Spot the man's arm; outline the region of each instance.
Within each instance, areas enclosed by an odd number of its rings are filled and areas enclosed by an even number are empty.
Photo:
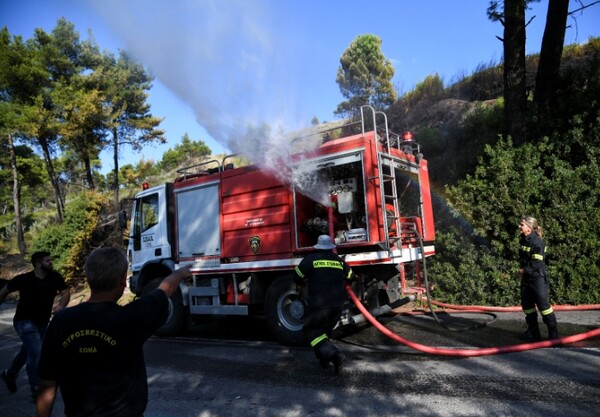
[[[182,279],[188,278],[192,276],[192,274],[190,271],[191,265],[187,265],[174,271],[161,282],[158,288],[165,292],[168,298],[176,291]]]
[[[57,391],[57,381],[40,380],[39,387],[40,390],[36,402],[36,417],[50,417],[52,413],[53,406],[55,399]]]
[[[70,291],[68,288],[61,291],[60,292],[60,299],[58,304],[53,308],[52,313],[53,314],[55,314],[67,306],[70,300]]]
[[[4,302],[4,301],[9,293],[8,289],[8,285],[6,285],[1,289],[0,290],[0,303]]]

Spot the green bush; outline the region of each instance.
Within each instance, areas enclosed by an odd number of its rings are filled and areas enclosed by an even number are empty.
[[[587,117],[573,117],[568,133],[515,147],[510,140],[501,139],[495,146],[487,146],[474,174],[446,190],[450,209],[452,222],[438,225],[437,254],[430,262],[429,272],[437,287],[436,296],[441,299],[468,304],[510,305],[518,303],[517,280],[512,278],[518,269],[517,256],[518,222],[521,215],[528,214],[538,218],[544,229],[544,239],[547,245],[552,302],[562,304],[582,304],[597,303],[600,298],[600,174],[600,122],[593,125],[581,124]],[[573,149],[577,149],[577,160],[572,159]]]
[[[83,276],[82,268],[85,258],[91,249],[90,244],[98,224],[99,215],[104,204],[108,203],[107,198],[101,194],[93,191],[87,191],[78,195],[66,205],[63,223],[55,223],[47,225],[34,239],[31,251],[46,250],[51,252],[54,258],[54,267],[61,272],[67,281]]]

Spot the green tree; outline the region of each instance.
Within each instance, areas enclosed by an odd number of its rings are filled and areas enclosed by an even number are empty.
[[[16,247],[21,254],[25,254],[29,242],[26,232],[33,222],[32,210],[42,208],[46,204],[47,196],[52,192],[47,188],[48,181],[43,166],[43,161],[35,154],[31,148],[25,145],[13,144],[11,149],[11,136],[9,133],[7,142],[0,140],[0,233],[1,239],[0,248],[8,250],[13,247],[13,242],[16,237]],[[0,102],[0,115],[4,114],[2,107]]]
[[[62,153],[70,156],[70,160],[78,164],[84,163],[82,169],[89,189],[95,189],[93,174],[93,161],[98,159],[100,151],[103,146],[103,140],[106,135],[105,130],[107,118],[102,92],[95,89],[85,89],[75,83],[70,86],[56,90],[56,95],[62,96],[56,99],[62,110],[61,124],[59,129],[61,136],[60,144],[66,151]]]
[[[4,147],[9,158],[5,162],[5,166],[9,167],[12,175],[12,208],[14,213],[17,244],[20,254],[25,254],[26,248],[22,221],[21,198],[22,187],[17,162],[16,141],[18,137],[32,132],[33,108],[27,104],[31,85],[27,81],[36,78],[36,71],[30,67],[31,55],[19,37],[11,38],[7,29],[3,28],[0,32],[0,144]]]
[[[8,141],[9,157],[12,175],[13,177],[13,202],[15,217],[15,223],[17,238],[17,242],[20,254],[25,256],[26,252],[26,248],[23,227],[22,223],[21,198],[21,184],[19,178],[17,167],[17,161],[14,143],[12,133],[7,134]]]
[[[357,37],[345,51],[341,57],[336,79],[342,94],[347,100],[339,104],[335,114],[345,117],[350,116],[356,116],[360,111],[360,107],[364,105],[370,105],[379,110],[384,110],[396,100],[397,94],[391,81],[395,71],[390,61],[384,55],[381,50],[382,41],[377,35],[365,34]]]
[[[34,80],[26,79],[30,92],[27,98],[27,103],[37,109],[35,119],[32,123],[33,131],[29,138],[41,149],[48,175],[54,191],[58,220],[62,222],[64,210],[64,199],[60,186],[59,175],[56,171],[54,164],[53,156],[57,151],[61,131],[62,111],[60,104],[56,100],[56,91],[62,87],[69,86],[75,76],[86,69],[82,45],[79,39],[79,35],[74,29],[74,25],[62,17],[49,35],[41,29],[36,29],[33,39],[27,44],[31,54],[30,64],[32,68],[31,72],[37,76]]]
[[[135,166],[128,164],[122,167],[120,171],[120,179],[126,186],[130,187],[134,187],[139,190],[143,182],[151,175],[154,170],[154,161],[141,159]]]
[[[113,185],[115,206],[119,201],[119,185],[118,181],[119,165],[119,152],[121,145],[129,145],[135,150],[140,150],[145,145],[151,143],[165,143],[164,131],[157,129],[163,119],[152,116],[148,101],[148,91],[151,87],[152,78],[145,70],[142,65],[135,61],[122,50],[117,60],[110,54],[105,54],[103,66],[104,82],[103,89],[106,107],[110,113],[110,118],[108,127],[111,137],[111,144],[113,151],[114,174],[113,178],[115,182]]]
[[[61,159],[63,163],[63,168],[70,168],[63,173],[73,178],[85,178],[87,188],[94,189],[96,185],[94,175],[98,167],[99,154],[106,145],[107,128],[110,114],[105,104],[105,97],[103,89],[103,69],[101,65],[103,61],[103,57],[93,39],[80,42],[79,55],[80,71],[72,75],[67,83],[58,83],[51,95],[56,106],[56,111],[60,119],[60,146],[63,153]]]
[[[173,169],[182,165],[190,160],[191,158],[198,159],[211,155],[212,151],[202,140],[192,141],[187,133],[185,133],[182,138],[181,143],[177,144],[173,149],[169,149],[163,154],[162,159],[158,164],[161,169]]]

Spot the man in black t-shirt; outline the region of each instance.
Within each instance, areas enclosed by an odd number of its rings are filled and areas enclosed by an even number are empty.
[[[39,369],[40,391],[36,406],[38,416],[50,417],[58,386],[61,391],[66,416],[118,416],[129,417],[142,416],[146,408],[148,397],[148,389],[145,363],[143,353],[143,343],[165,322],[168,312],[168,299],[177,289],[182,279],[192,276],[188,267],[180,268],[165,278],[156,289],[124,306],[116,304],[125,289],[128,264],[125,254],[117,248],[99,248],[90,253],[85,265],[85,271],[91,294],[88,301],[64,310],[55,316],[48,329],[43,343]]]
[[[33,253],[31,260],[34,270],[30,272],[16,276],[0,291],[0,303],[4,301],[8,294],[15,291],[19,291],[19,300],[13,320],[14,327],[22,342],[20,349],[8,369],[2,371],[1,376],[10,392],[17,392],[16,378],[19,371],[25,364],[32,395],[35,400],[38,390],[38,378],[37,371],[42,340],[51,315],[57,312],[66,306],[70,299],[70,292],[62,276],[54,270],[50,253],[43,251]],[[57,306],[53,308],[55,297],[59,293],[61,297]]]
[[[340,317],[347,297],[344,287],[344,281],[353,279],[351,268],[333,251],[335,247],[329,235],[320,235],[314,247],[318,252],[306,256],[296,268],[295,282],[301,286],[308,285],[307,315],[304,327],[304,331],[317,358],[323,368],[329,367],[332,362],[338,374],[345,357],[329,339],[330,334]]]

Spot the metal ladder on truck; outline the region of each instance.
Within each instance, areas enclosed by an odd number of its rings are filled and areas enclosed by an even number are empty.
[[[386,251],[391,252],[393,246],[400,248],[401,232],[401,224],[396,180],[395,159],[392,155],[384,152],[378,151],[378,169],[379,177],[373,178],[379,181],[380,192],[381,194],[382,214],[385,240],[380,244]],[[370,106],[362,106],[361,111],[362,131],[365,135],[365,117],[364,110],[369,109],[372,114],[372,120],[375,137],[379,135],[377,127],[376,118],[378,115],[383,117],[383,138],[384,147],[389,150],[392,145],[388,129],[387,117],[385,113],[376,111]],[[395,235],[391,237],[390,233],[393,229],[395,225]],[[394,208],[391,213],[387,208],[389,204]]]
[[[402,251],[402,241],[405,236],[409,240],[417,238],[417,224],[413,222],[405,222],[400,217],[400,207],[397,183],[396,168],[402,164],[402,160],[384,151],[378,151],[378,176],[371,179],[379,181],[382,208],[381,206],[385,239],[379,244],[383,249],[387,250],[390,255],[394,247]],[[361,110],[363,133],[365,133],[364,107],[370,109],[373,116],[373,129],[377,138],[378,134],[376,122],[376,115],[382,115],[384,119],[384,128],[381,134],[384,148],[389,151],[393,147],[401,147],[404,138],[395,137],[391,141],[387,123],[387,116],[381,112],[376,112],[371,106],[362,106]],[[418,260],[415,264],[415,274],[417,278],[417,287],[407,289],[405,264],[400,262],[397,266],[398,274],[391,279],[398,279],[402,294],[419,293],[424,291],[421,287],[421,268]],[[386,209],[391,205],[394,211]],[[395,229],[395,233],[390,233]]]
[[[400,218],[399,201],[398,190],[396,180],[396,171],[395,167],[399,161],[396,157],[379,151],[378,156],[378,162],[379,168],[383,211],[384,231],[386,235],[385,248],[390,254],[394,245],[397,249],[402,250],[402,240],[406,238],[405,243],[418,239],[418,227],[414,218]],[[416,281],[416,285],[408,289],[404,262],[397,265],[399,283],[402,294],[421,294],[426,291],[422,286],[422,277],[421,264],[417,259],[414,263],[414,274]],[[387,209],[387,205],[393,205],[393,212]],[[395,233],[391,233],[393,228],[390,226],[395,226]]]
[[[389,253],[394,245],[400,249],[401,231],[401,226],[399,206],[399,200],[397,192],[396,173],[394,159],[391,155],[382,152],[378,152],[378,163],[380,187],[382,206],[382,214],[385,236],[384,247]],[[388,206],[392,206],[393,210],[389,210]],[[391,232],[395,229],[395,233]]]

